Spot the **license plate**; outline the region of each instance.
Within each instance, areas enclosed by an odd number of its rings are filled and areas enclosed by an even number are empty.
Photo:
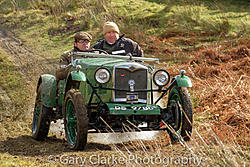
[[[149,110],[153,110],[157,107],[153,106],[114,106],[114,110],[140,110],[138,111],[144,110],[148,111]]]
[[[138,93],[127,93],[126,98],[128,103],[129,102],[138,102]]]

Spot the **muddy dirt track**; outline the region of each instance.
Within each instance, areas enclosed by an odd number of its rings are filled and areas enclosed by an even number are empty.
[[[18,39],[17,39],[13,33],[8,31],[2,26],[0,26],[0,49],[6,52],[10,61],[15,65],[17,69],[25,79],[28,82],[26,83],[33,93],[27,101],[26,111],[32,118],[32,109],[34,105],[35,91],[37,81],[39,76],[44,73],[54,73],[55,68],[56,66],[57,60],[50,60],[45,57],[34,52],[30,50]],[[10,125],[5,126],[13,126],[12,128],[6,128],[4,134],[7,135],[7,138],[2,136],[4,140],[1,140],[0,147],[1,153],[8,153],[14,156],[25,156],[29,157],[42,156],[49,154],[63,152],[66,148],[62,147],[63,142],[61,139],[51,138],[44,142],[37,142],[31,138],[31,130],[27,128],[28,129],[19,128],[15,128],[17,132],[12,132],[7,130],[12,130],[15,125],[8,124]],[[21,133],[18,133],[18,129],[21,129]],[[22,135],[23,132],[28,135]],[[0,87],[3,92],[5,90]]]
[[[33,82],[33,83],[37,80],[37,76],[42,73],[53,73],[55,69],[56,64],[58,60],[51,59],[47,59],[44,55],[40,55],[27,48],[20,40],[15,37],[14,33],[7,31],[4,27],[0,25],[0,48],[4,50],[8,55],[8,59],[13,62],[13,63],[17,68],[18,66],[18,71],[21,72],[28,82]]]

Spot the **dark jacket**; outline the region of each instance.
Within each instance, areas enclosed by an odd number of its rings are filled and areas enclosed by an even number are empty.
[[[74,47],[74,48],[63,53],[60,58],[59,65],[62,66],[67,65],[71,63],[71,58],[70,54],[73,52],[81,52],[78,48]]]
[[[144,57],[143,51],[142,50],[138,44],[134,41],[128,38],[122,37],[121,37],[112,45],[108,44],[105,40],[103,37],[103,39],[99,39],[97,43],[92,47],[95,49],[101,49],[106,51],[110,54],[113,54],[126,55],[131,52],[132,56],[140,57]],[[109,45],[111,49],[111,51],[105,49],[104,45]]]
[[[64,79],[66,78],[70,68],[70,66],[68,66],[71,62],[71,58],[70,54],[73,52],[81,51],[78,48],[74,47],[74,48],[65,52],[61,55],[59,63],[59,67],[56,70],[56,77],[57,81],[60,80]],[[72,56],[74,56],[73,54]]]

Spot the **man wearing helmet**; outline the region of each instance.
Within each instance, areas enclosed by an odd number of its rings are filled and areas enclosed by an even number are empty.
[[[104,38],[99,40],[93,47],[95,49],[101,49],[106,51],[110,54],[113,54],[126,55],[130,52],[132,56],[143,57],[143,52],[139,45],[134,41],[128,38],[125,38],[124,35],[119,36],[119,29],[115,22],[106,22],[103,27]]]
[[[92,37],[89,33],[80,31],[82,32],[77,32],[74,37],[75,41],[74,42],[74,48],[70,50],[63,53],[60,58],[59,67],[56,71],[56,77],[57,81],[60,80],[65,79],[69,70],[68,66],[71,62],[71,56],[70,56],[72,52],[88,51],[90,48],[90,43],[92,39]]]

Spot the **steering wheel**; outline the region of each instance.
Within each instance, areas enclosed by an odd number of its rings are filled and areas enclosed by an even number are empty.
[[[102,53],[109,55],[108,54],[108,52],[104,50],[100,49],[92,49],[85,52],[93,52],[98,51],[100,55]]]

